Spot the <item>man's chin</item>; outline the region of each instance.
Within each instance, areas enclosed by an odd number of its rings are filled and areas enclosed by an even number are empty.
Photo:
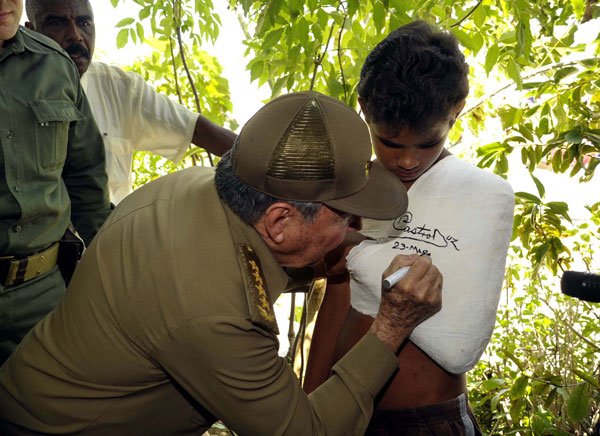
[[[89,59],[85,57],[71,57],[71,58],[75,63],[81,77],[85,73],[89,67],[90,63]]]

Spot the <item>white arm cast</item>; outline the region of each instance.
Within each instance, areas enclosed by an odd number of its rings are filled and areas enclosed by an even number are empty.
[[[463,373],[469,370],[477,363],[489,341],[494,327],[503,278],[506,255],[512,231],[512,218],[514,199],[511,188],[504,181],[479,188],[487,191],[485,196],[473,197],[473,192],[456,192],[418,202],[410,198],[409,212],[402,222],[406,227],[392,239],[387,238],[376,241],[365,241],[348,254],[347,263],[351,279],[351,305],[360,312],[373,317],[377,314],[381,295],[382,273],[395,255],[427,251],[444,278],[442,310],[415,328],[409,339],[432,359],[450,373]],[[401,227],[398,219],[395,228]]]

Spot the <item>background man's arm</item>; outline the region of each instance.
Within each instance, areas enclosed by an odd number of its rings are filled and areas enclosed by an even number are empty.
[[[216,155],[220,156],[232,146],[237,135],[231,131],[212,122],[204,116],[191,111],[186,107],[175,102],[165,95],[158,92],[145,82],[141,76],[133,72],[124,72],[120,70],[120,75],[132,90],[132,97],[130,103],[132,124],[131,140],[134,149],[140,151],[150,151],[165,157],[175,162],[179,161],[185,153],[190,143],[202,148]]]
[[[192,140],[193,144],[204,149],[209,152],[218,156],[221,156],[232,147],[237,135],[233,132],[212,122],[202,115],[199,115],[196,122]]]

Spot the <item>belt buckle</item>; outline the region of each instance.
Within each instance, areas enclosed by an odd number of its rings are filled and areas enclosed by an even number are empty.
[[[27,256],[5,256],[0,258],[0,283],[6,286],[17,286],[38,276],[50,270],[57,263],[57,259],[59,244],[56,242],[45,249]]]
[[[15,258],[15,256],[6,256],[1,258],[5,262],[0,262],[0,283],[5,286],[15,286],[24,282],[24,275],[27,264],[27,259],[20,260]]]

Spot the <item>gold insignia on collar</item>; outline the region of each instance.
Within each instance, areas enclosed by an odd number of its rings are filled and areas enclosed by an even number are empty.
[[[369,161],[365,163],[365,175],[368,176],[369,174],[372,163],[373,162]]]
[[[259,258],[251,247],[246,244],[238,244],[238,254],[241,260],[242,272],[246,290],[251,319],[251,321],[278,334],[279,332],[273,309],[268,295],[265,278],[261,269]]]

